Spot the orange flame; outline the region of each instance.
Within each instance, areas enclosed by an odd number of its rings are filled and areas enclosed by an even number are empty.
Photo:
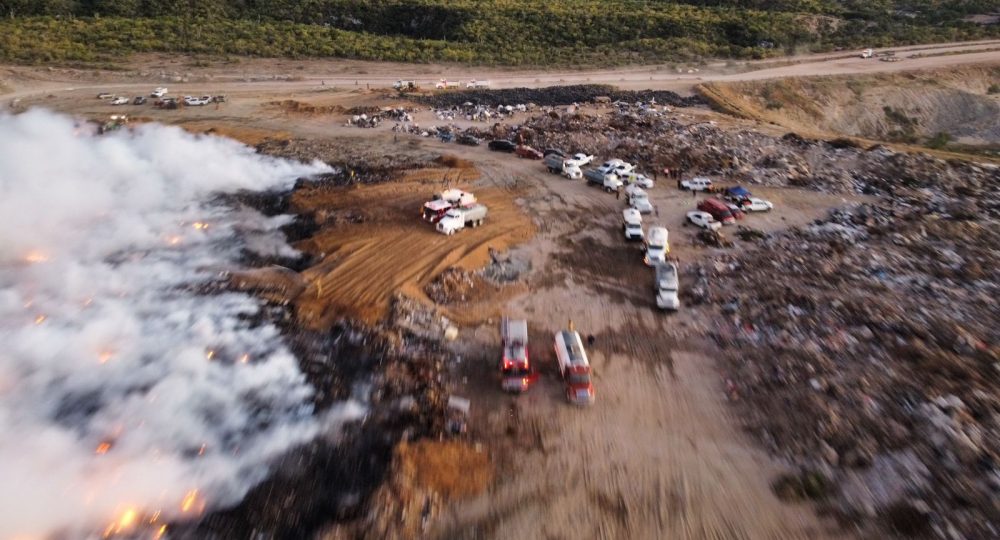
[[[200,497],[197,488],[188,492],[182,500],[180,510],[184,513],[194,512],[199,513],[203,512],[205,508],[205,501]]]
[[[96,455],[105,455],[110,449],[112,445],[108,442],[101,442],[97,447],[95,451]]]
[[[202,222],[195,222],[194,224],[193,222],[193,227],[198,230],[205,230],[209,227],[208,223]]]
[[[47,318],[45,315],[39,315],[35,317],[34,323],[35,325],[39,325],[43,323]]]

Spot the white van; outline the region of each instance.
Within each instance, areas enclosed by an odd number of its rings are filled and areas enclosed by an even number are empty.
[[[644,236],[642,225],[642,218],[640,212],[634,208],[628,208],[623,211],[623,216],[622,221],[625,239],[628,241],[633,240],[642,240]]]
[[[644,259],[645,264],[651,267],[666,261],[666,255],[669,251],[668,230],[664,227],[659,226],[650,228],[645,240],[646,253]]]

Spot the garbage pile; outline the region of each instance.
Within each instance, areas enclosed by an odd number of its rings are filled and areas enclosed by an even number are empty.
[[[891,194],[875,203],[855,205],[835,211],[828,218],[781,235],[757,239],[763,248],[730,255],[701,269],[722,312],[713,337],[727,353],[729,395],[743,410],[751,432],[773,451],[801,468],[803,478],[822,479],[830,509],[868,528],[864,537],[902,530],[942,538],[996,538],[1000,525],[996,504],[1000,490],[1000,349],[996,327],[1000,318],[996,300],[1000,287],[1000,174],[995,167],[910,155],[852,149],[825,150],[836,155],[847,152],[856,163],[850,177],[870,192]]]
[[[432,110],[439,121],[453,121],[457,119],[464,119],[468,121],[478,121],[482,122],[503,120],[508,118],[516,112],[525,112],[534,109],[534,104],[499,105],[493,106],[465,102],[460,105],[456,105],[446,108],[436,108]]]
[[[599,98],[608,98],[612,101],[619,101],[633,103],[638,101],[659,103],[676,107],[693,107],[706,105],[704,99],[699,96],[683,97],[671,91],[623,91],[607,85],[572,85],[541,88],[518,88],[489,90],[485,89],[439,93],[416,98],[437,108],[447,108],[468,102],[489,107],[514,103],[532,103],[542,106],[555,106],[579,103],[595,102]]]
[[[384,108],[373,111],[366,111],[351,115],[346,124],[348,126],[354,126],[364,128],[373,128],[378,126],[385,120],[408,123],[412,121],[411,113],[415,111],[411,108],[393,107],[395,108]]]
[[[452,267],[447,269],[425,287],[425,292],[431,300],[440,305],[445,305],[457,302],[464,302],[471,291],[476,285],[471,274],[460,269]]]

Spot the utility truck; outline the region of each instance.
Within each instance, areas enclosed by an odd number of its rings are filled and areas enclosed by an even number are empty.
[[[435,89],[445,89],[456,88],[461,84],[457,81],[449,81],[445,79],[440,79],[435,85]]]
[[[598,169],[589,169],[582,174],[588,183],[598,185],[608,192],[613,192],[617,190],[622,186],[622,182],[618,178],[616,174],[603,172]]]
[[[434,195],[431,201],[426,202],[421,209],[421,217],[426,221],[434,223],[438,222],[448,211],[454,207],[466,207],[474,205],[477,201],[475,196],[471,193],[456,189],[450,189]]]
[[[487,214],[487,207],[482,204],[476,204],[466,207],[454,207],[448,210],[440,219],[436,225],[436,230],[447,235],[451,235],[467,226],[477,227],[483,223]]]

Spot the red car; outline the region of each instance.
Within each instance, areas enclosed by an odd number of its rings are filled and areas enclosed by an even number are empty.
[[[709,198],[702,201],[697,207],[698,210],[709,213],[715,220],[727,225],[735,223],[736,218],[733,212],[725,202],[715,198]]]
[[[544,157],[542,153],[535,149],[529,146],[525,145],[519,145],[515,150],[516,156],[523,158],[540,160]]]

